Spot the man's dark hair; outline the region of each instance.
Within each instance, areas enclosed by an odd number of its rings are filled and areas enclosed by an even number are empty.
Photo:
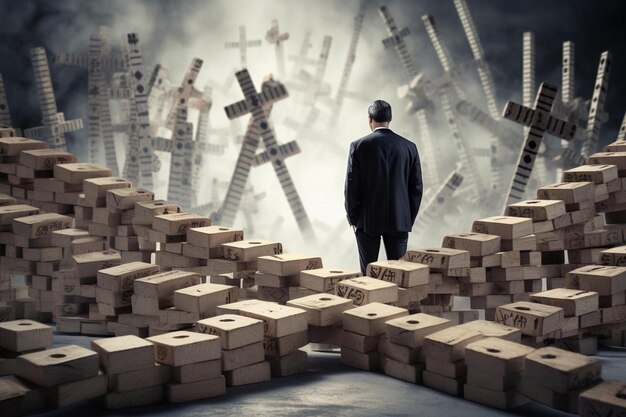
[[[375,122],[381,123],[390,122],[392,119],[392,112],[390,104],[383,100],[374,100],[368,108],[368,114]]]

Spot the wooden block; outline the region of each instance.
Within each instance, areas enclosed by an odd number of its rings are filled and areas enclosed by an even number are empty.
[[[19,158],[19,164],[35,170],[52,170],[55,164],[75,163],[78,159],[74,155],[64,151],[56,149],[36,149],[34,150],[27,150],[20,153]]]
[[[246,308],[255,305],[264,305],[270,307],[276,306],[278,304],[274,303],[256,299],[249,299],[247,300],[243,300],[236,302],[219,306],[217,307],[216,312],[218,315],[227,314],[233,314],[240,315],[243,308]]]
[[[427,386],[446,393],[450,395],[459,396],[463,395],[463,388],[464,384],[462,380],[458,380],[453,378],[450,378],[425,370],[423,372],[423,383]]]
[[[295,253],[286,253],[282,254],[267,256],[263,256],[259,257],[257,263],[259,272],[281,276],[287,276],[299,274],[301,271],[322,268],[322,263],[321,258]]]
[[[11,225],[13,219],[20,218],[37,214],[40,210],[38,208],[33,206],[21,204],[17,204],[15,205],[10,205],[0,206],[0,226],[6,226]]]
[[[493,254],[501,251],[500,244],[501,236],[477,233],[464,233],[462,234],[458,234],[445,236],[443,240],[442,247],[447,248],[469,251],[470,257],[485,256]]]
[[[472,232],[491,234],[501,236],[502,239],[514,239],[534,233],[533,230],[532,220],[517,217],[503,216],[497,216],[495,217],[485,218],[480,220],[474,221],[472,228]]]
[[[109,249],[101,252],[93,252],[80,255],[76,255],[72,256],[72,261],[77,273],[77,278],[96,277],[99,270],[105,269],[114,266],[120,265],[121,261],[121,257],[119,252],[114,250]]]
[[[511,204],[507,206],[506,215],[509,216],[529,218],[535,222],[552,220],[566,214],[565,203],[560,200],[527,200],[517,203]]]
[[[447,362],[455,362],[464,359],[466,346],[471,343],[484,338],[483,334],[477,331],[459,326],[452,326],[426,336],[424,340],[423,347],[424,354],[427,358],[432,358],[436,360]]]
[[[239,314],[244,316],[262,320],[264,323],[264,334],[266,337],[279,338],[291,334],[301,332],[307,330],[307,313],[303,309],[288,306],[284,306],[276,304],[254,304],[250,305],[241,305]]]
[[[210,226],[211,222],[207,217],[189,213],[174,213],[170,214],[158,215],[154,217],[152,227],[155,230],[170,235],[185,235],[189,229]],[[189,241],[190,245],[195,243]]]
[[[170,383],[165,385],[165,394],[168,401],[172,403],[177,403],[209,398],[220,396],[226,394],[226,382],[225,377],[221,375],[215,378],[207,380],[187,383]]]
[[[67,164],[60,164],[54,165],[54,178],[72,184],[80,184],[85,180],[91,178],[111,176],[111,169],[88,163],[69,163]]]
[[[46,236],[50,234],[54,231],[72,227],[73,218],[55,213],[44,213],[29,216],[16,218],[12,220],[12,224],[13,232],[22,236],[28,237],[30,239],[34,239]]]
[[[3,412],[3,416],[10,417],[15,417],[36,412],[42,410],[45,406],[45,399],[40,390],[33,388],[17,377],[11,375],[0,377],[0,406]]]
[[[495,337],[504,339],[510,341],[520,343],[522,332],[517,328],[486,320],[476,320],[458,325],[460,327],[477,331],[487,337]]]
[[[519,393],[514,389],[506,391],[495,391],[469,384],[465,384],[463,394],[465,399],[489,406],[495,408],[506,410],[519,407],[527,404],[531,401]]]
[[[49,404],[56,408],[64,407],[81,402],[86,400],[100,397],[107,393],[107,374],[101,373],[96,376],[75,381],[67,382],[57,385],[45,389],[45,394]]]
[[[478,369],[495,377],[502,378],[510,374],[518,374],[524,371],[525,357],[534,351],[533,348],[514,342],[495,337],[488,337],[481,340],[475,341],[465,347],[465,361],[468,367],[472,367]]]
[[[428,335],[453,325],[453,323],[449,320],[426,314],[418,313],[386,321],[385,326],[385,333],[387,338],[392,342],[411,348],[419,348],[423,346],[424,339]]]
[[[19,155],[23,151],[38,149],[44,149],[48,148],[47,143],[42,141],[20,137],[0,137],[0,155],[5,156],[15,156]]]
[[[263,344],[266,357],[274,356],[275,357],[281,357],[287,355],[308,344],[309,342],[309,335],[308,331],[301,331],[299,332],[280,337],[264,337]]]
[[[153,361],[153,352],[150,353],[152,364],[148,367],[116,374],[108,374],[108,390],[115,392],[126,392],[163,384],[169,382],[176,368],[164,365],[156,364]]]
[[[47,348],[52,345],[52,328],[44,324],[31,320],[16,320],[12,321],[0,322],[0,348],[14,352],[24,352]]]
[[[263,342],[259,341],[251,344],[233,349],[222,351],[222,371],[229,371],[263,361],[265,357],[265,352]]]
[[[154,343],[154,355],[156,362],[173,366],[178,366],[217,359],[221,358],[221,344],[218,336],[203,334],[186,331],[178,331],[147,338],[146,340]]]
[[[134,281],[134,289],[135,295],[151,298],[162,299],[169,299],[173,298],[174,292],[179,289],[201,284],[201,279],[199,275],[191,272],[175,270],[152,275]]]
[[[615,294],[626,290],[626,267],[610,266],[589,265],[567,272],[566,279],[572,283],[573,287],[578,289],[597,292],[601,296]]]
[[[358,352],[342,346],[341,353],[341,363],[348,366],[368,371],[373,371],[379,369],[380,365],[380,356],[377,350],[365,353]]]
[[[225,314],[214,317],[201,320],[195,324],[195,332],[217,335],[220,339],[222,349],[234,349],[262,341],[264,336],[264,326],[263,321],[239,315],[229,314]]]
[[[590,291],[580,290],[574,289],[558,288],[538,293],[532,294],[531,299],[533,302],[558,307],[563,309],[565,317],[581,316],[593,312],[597,310],[599,298],[598,293]]]
[[[305,310],[307,313],[307,321],[310,326],[327,326],[334,325],[341,326],[342,322],[342,313],[354,307],[351,300],[341,297],[329,294],[316,294],[288,301],[287,305]]]
[[[348,310],[343,312],[343,324],[344,330],[355,333],[367,336],[376,336],[385,334],[385,322],[399,317],[408,316],[408,311],[402,308],[391,306],[376,302],[364,305],[363,306]]]
[[[99,270],[97,274],[97,286],[110,291],[117,292],[133,291],[133,285],[135,280],[159,273],[159,266],[143,262],[131,262],[116,266]]]
[[[157,404],[163,402],[163,394],[164,390],[162,385],[157,385],[130,391],[117,393],[113,392],[108,392],[105,396],[103,402],[104,408],[108,410],[144,406],[152,404]]]
[[[188,383],[200,381],[205,381],[222,375],[222,367],[221,360],[217,359],[208,361],[190,364],[174,367],[163,366],[164,368],[171,369],[172,381],[179,383]]]
[[[470,268],[470,256],[468,251],[448,248],[432,248],[434,249],[414,250],[408,250],[403,259],[412,262],[424,264],[435,270],[446,270],[458,268]]]
[[[578,167],[563,171],[563,182],[591,182],[595,184],[599,184],[606,183],[617,178],[618,178],[618,167],[615,165],[606,164],[596,165],[588,164],[590,165],[583,165]]]
[[[74,345],[68,345],[62,347],[26,354],[17,358],[18,372],[19,376],[35,384],[47,387],[86,378],[89,378],[98,375],[98,356],[96,352]]]
[[[271,378],[271,368],[269,362],[264,361],[244,367],[232,370],[225,373],[226,382],[227,386],[237,386],[269,381]]]
[[[154,217],[159,215],[179,213],[182,211],[180,205],[162,200],[155,200],[151,201],[145,201],[137,202],[134,207],[135,212],[133,220],[133,224],[152,226]]]
[[[283,253],[283,248],[281,243],[266,240],[255,239],[251,240],[244,240],[222,244],[223,250],[223,258],[233,260],[247,262],[256,261],[258,257],[276,255]]]
[[[558,330],[562,325],[564,317],[563,309],[556,307],[535,303],[522,301],[503,305],[497,307],[495,321],[508,326],[519,328],[524,335],[533,336],[542,336]]]
[[[255,284],[259,287],[274,288],[284,288],[299,285],[299,276],[295,275],[283,277],[275,275],[267,274],[256,272],[254,275],[254,280]]]
[[[226,243],[243,240],[243,230],[220,226],[214,225],[216,226],[209,226],[192,228],[187,231],[186,241],[193,245],[208,248],[217,248],[223,252],[221,245]]]
[[[535,251],[537,248],[537,240],[535,235],[529,235],[519,238],[510,240],[502,239],[501,244],[502,251]]]
[[[349,331],[343,330],[341,340],[341,346],[345,347],[357,352],[365,353],[373,351],[377,351],[380,337],[380,335],[374,336],[367,336],[355,333]]]
[[[530,379],[555,392],[561,393],[565,393],[587,387],[601,381],[601,363],[598,359],[552,347],[543,347],[526,356],[525,363],[525,379]]]
[[[308,356],[306,352],[302,350],[296,350],[296,351],[281,357],[268,357],[268,361],[270,364],[272,376],[279,377],[288,376],[305,372],[308,366]]]
[[[121,210],[128,210],[133,209],[136,203],[144,201],[152,201],[154,198],[154,192],[141,188],[129,188],[126,187],[122,188],[117,188],[106,190],[106,209],[112,212],[117,212]]]
[[[152,343],[138,337],[129,335],[92,341],[91,348],[99,354],[101,367],[109,374],[117,374],[154,366],[154,347]]]
[[[422,376],[424,369],[424,365],[420,364],[407,365],[407,364],[400,362],[388,357],[384,357],[382,360],[383,370],[386,375],[408,382],[415,384],[422,384],[423,380]]]
[[[320,268],[300,272],[299,286],[320,292],[327,292],[334,293],[336,283],[343,280],[352,278],[361,277],[361,272],[347,271],[336,269],[328,269]]]
[[[430,357],[425,361],[425,370],[436,374],[442,376],[459,380],[464,380],[466,376],[467,372],[467,367],[464,360],[460,360],[455,362],[450,362],[440,361]]]
[[[626,383],[619,381],[605,381],[581,393],[578,400],[579,406],[578,412],[581,417],[606,417],[626,415]]]
[[[217,306],[238,301],[239,293],[238,289],[232,286],[208,283],[206,284],[200,284],[187,287],[174,291],[173,300],[174,306],[179,309],[191,312],[199,313],[203,317],[216,315],[216,310]]]
[[[368,277],[360,277],[358,278],[346,279],[336,283],[335,290],[335,294],[341,297],[351,299],[355,305],[359,306],[374,302],[387,303],[397,302],[398,298],[398,286],[395,284]]]
[[[584,181],[582,182],[572,182],[564,182],[543,186],[537,190],[537,198],[555,200],[561,200],[566,204],[575,204],[584,201],[592,200],[594,196],[594,188],[593,183]]]
[[[384,336],[379,337],[378,350],[384,356],[405,364],[412,365],[419,362],[424,364],[425,360],[421,348],[411,348],[391,342]]]
[[[367,267],[366,275],[370,277],[388,282],[392,282],[401,287],[406,288],[429,283],[429,266],[419,263],[400,260],[389,260],[387,261],[381,261],[370,263]]]
[[[101,177],[99,178],[93,178],[85,179],[83,183],[83,188],[86,201],[93,205],[106,198],[106,192],[109,190],[123,188],[128,188],[132,187],[131,181],[120,177]]]
[[[0,206],[15,205],[17,200],[9,195],[2,193],[0,193]]]
[[[596,262],[588,262],[591,263],[598,263],[601,265],[626,266],[626,246],[621,246],[612,248],[605,249],[600,251],[600,259]]]

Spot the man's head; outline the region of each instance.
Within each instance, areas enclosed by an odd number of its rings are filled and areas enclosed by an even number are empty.
[[[369,105],[368,110],[368,115],[369,125],[372,131],[379,127],[388,127],[389,123],[392,119],[392,113],[390,104],[383,100],[375,100]]]

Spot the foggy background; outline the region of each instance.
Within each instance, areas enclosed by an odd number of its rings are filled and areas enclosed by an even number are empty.
[[[309,58],[318,58],[325,34],[333,37],[324,80],[331,85],[331,99],[336,96],[360,0],[283,0],[87,1],[70,0],[48,1],[1,1],[0,23],[0,72],[4,79],[14,127],[26,128],[41,125],[41,115],[30,62],[30,47],[44,46],[50,57],[63,52],[87,53],[89,37],[101,25],[110,26],[110,43],[115,52],[128,32],[139,33],[147,73],[158,63],[169,69],[170,81],[177,87],[194,56],[205,61],[195,86],[200,89],[208,82],[223,85],[239,62],[239,50],[224,48],[224,41],[238,41],[239,25],[246,25],[248,40],[262,39],[262,47],[248,48],[248,68],[258,90],[265,75],[276,74],[275,48],[264,40],[272,19],[279,19],[280,31],[290,33],[284,45],[285,57],[298,54],[305,32],[312,31]],[[441,34],[457,65],[473,59],[453,1],[369,0],[348,90],[363,97],[359,100],[345,99],[338,125],[331,130],[328,120],[331,107],[322,98],[316,103],[320,113],[316,124],[305,129],[301,136],[283,122],[289,117],[302,121],[306,115],[297,91],[290,90],[290,98],[276,103],[271,117],[279,145],[297,138],[302,152],[286,162],[316,232],[318,243],[303,241],[271,165],[252,168],[249,183],[256,193],[265,193],[252,217],[253,234],[240,212],[234,225],[246,229],[245,237],[282,241],[286,251],[322,255],[326,267],[359,269],[354,236],[345,219],[343,188],[349,143],[369,133],[366,114],[368,102],[379,97],[390,102],[394,110],[393,131],[418,142],[417,117],[404,114],[405,101],[397,98],[396,88],[408,82],[394,50],[384,50],[381,40],[388,36],[377,9],[385,4],[400,28],[408,26],[411,33],[405,40],[418,71],[432,78],[443,72],[420,17],[432,14]],[[522,32],[531,31],[535,34],[536,56],[536,88],[543,80],[561,86],[561,43],[568,40],[575,43],[575,97],[591,98],[600,53],[610,49],[613,59],[606,110],[610,118],[601,130],[601,145],[614,141],[625,110],[626,85],[622,75],[626,67],[626,3],[621,1],[562,0],[513,2],[492,0],[467,0],[495,82],[498,106],[501,110],[508,99],[522,103]],[[50,65],[59,110],[65,113],[66,120],[80,118],[87,122],[87,70]],[[225,155],[204,157],[203,183],[198,191],[200,203],[209,202],[213,177],[226,184],[231,177],[240,147],[230,136],[220,133],[210,136],[211,143],[228,142]],[[469,231],[475,210],[471,203],[457,200],[449,215],[428,230],[414,233],[410,247],[440,245],[443,234]],[[438,104],[432,134],[442,152],[437,156],[438,171],[443,180],[453,169],[457,159],[456,148]],[[211,128],[230,129],[223,107],[244,98],[236,82],[225,92],[214,88]],[[87,127],[81,131],[66,135],[69,151],[77,154],[82,162],[87,160]],[[472,102],[488,112],[475,70],[463,83]],[[157,198],[166,198],[170,156],[159,153],[162,163],[156,184]],[[460,127],[475,147],[489,148],[489,136],[467,122]],[[116,136],[119,167],[123,167],[124,153],[123,136]],[[478,158],[483,179],[489,179],[489,158]],[[243,135],[249,116],[239,119],[239,134]],[[293,61],[286,60],[287,80],[292,79]],[[521,133],[521,127],[506,121],[508,127]],[[191,112],[189,121],[196,122],[197,113]],[[328,144],[331,140],[339,144],[339,149]],[[489,215],[501,214],[498,206]],[[220,200],[227,189],[219,188]]]

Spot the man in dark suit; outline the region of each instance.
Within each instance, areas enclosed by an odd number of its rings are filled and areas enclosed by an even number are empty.
[[[408,237],[417,215],[422,198],[423,186],[419,156],[415,144],[390,130],[389,123],[392,119],[391,106],[383,100],[376,100],[368,108],[369,125],[373,133],[351,143],[345,185],[345,206],[349,223],[355,231],[360,260],[361,272],[365,274],[367,265],[378,260],[381,236],[384,243],[388,259],[393,260],[399,259],[406,253]]]

